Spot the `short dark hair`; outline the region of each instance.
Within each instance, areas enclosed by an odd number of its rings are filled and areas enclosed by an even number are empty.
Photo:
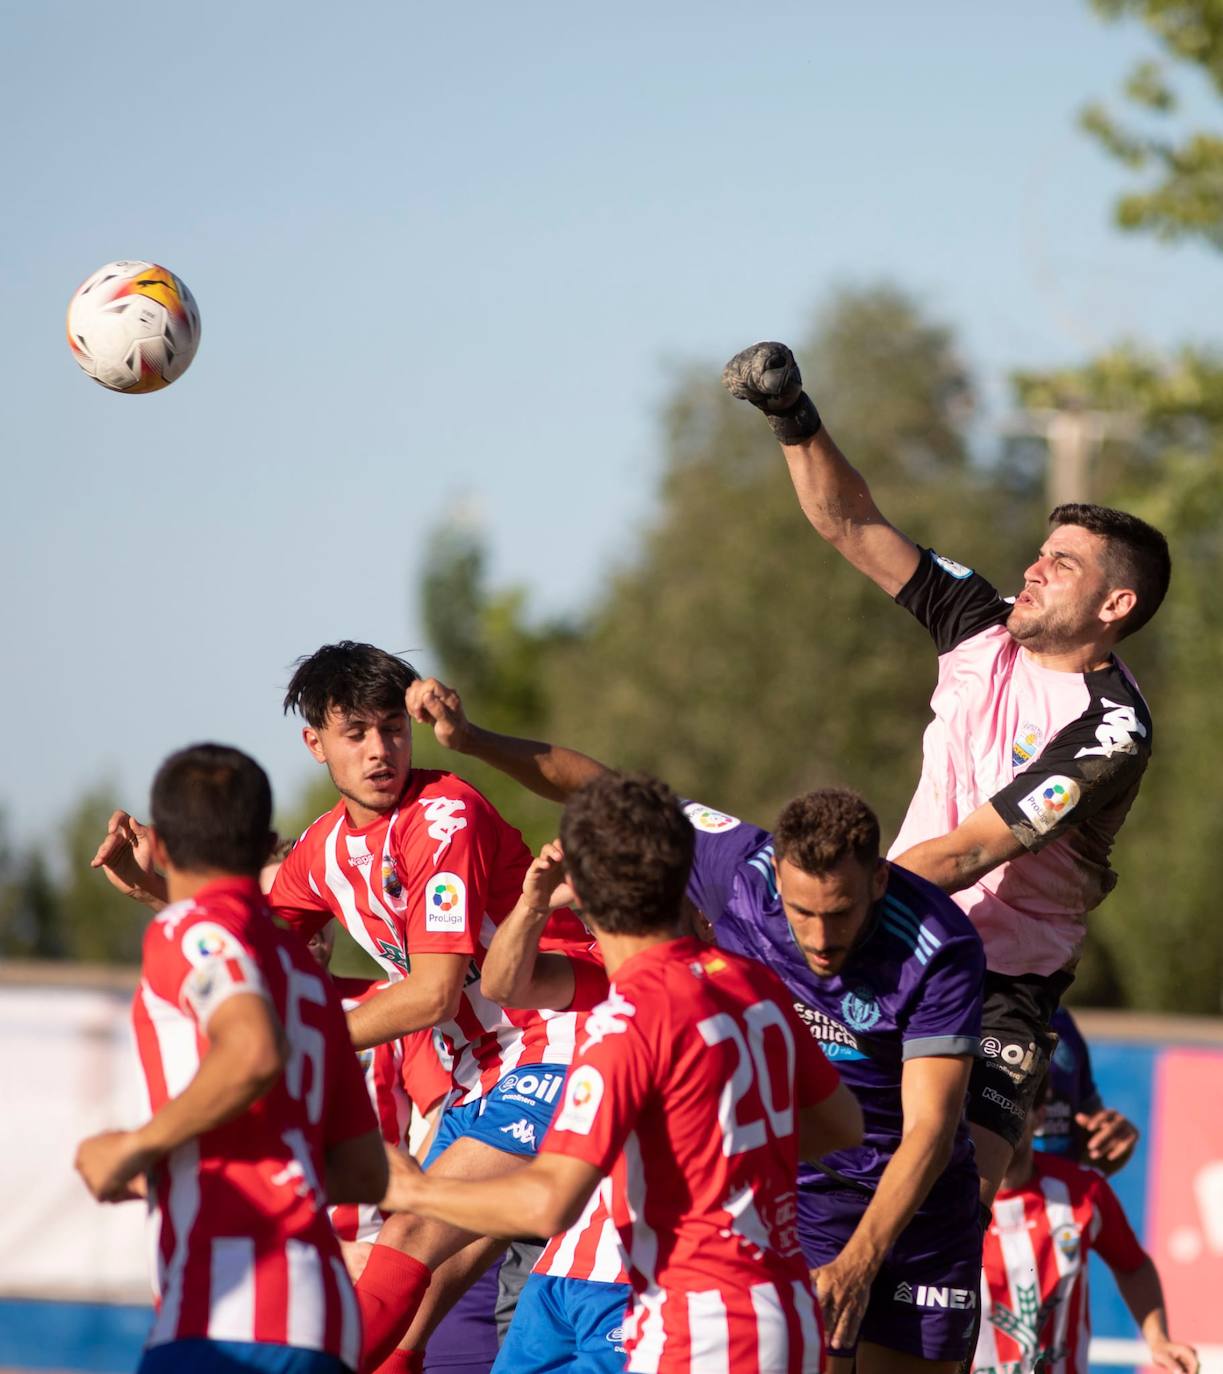
[[[859,795],[848,790],[828,788],[809,792],[790,801],[780,814],[774,832],[774,854],[779,861],[784,859],[805,873],[821,876],[850,855],[866,866],[874,865],[879,858],[880,828],[876,814]]]
[[[204,742],[173,753],[162,763],[153,782],[150,808],[152,824],[175,868],[190,871],[214,871],[255,876],[266,861],[274,839],[271,829],[272,795],[268,776],[256,761],[236,748]]]
[[[1068,503],[1057,506],[1048,517],[1051,527],[1074,525],[1099,536],[1106,542],[1105,572],[1111,586],[1133,589],[1138,597],[1135,607],[1119,624],[1118,640],[1132,634],[1148,622],[1162,603],[1170,582],[1171,562],[1166,538],[1157,528],[1126,512],[1088,503]]]
[[[406,688],[421,675],[405,660],[367,643],[343,640],[333,644],[328,644],[297,660],[283,702],[284,712],[296,711],[316,730],[323,728],[331,709],[344,716],[362,716],[391,711],[403,711]]]
[[[676,925],[693,858],[695,835],[677,797],[665,784],[645,774],[627,774],[607,771],[570,796],[561,820],[560,833],[568,875],[582,907],[595,927],[612,934],[647,935]]]

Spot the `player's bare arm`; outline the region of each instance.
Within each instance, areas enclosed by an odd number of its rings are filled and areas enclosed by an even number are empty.
[[[1139,1327],[1151,1353],[1153,1364],[1176,1374],[1197,1374],[1201,1363],[1194,1347],[1171,1341],[1168,1331],[1166,1311],[1160,1279],[1153,1261],[1149,1258],[1137,1269],[1127,1274],[1113,1269],[1114,1277],[1123,1299]]]
[[[946,892],[953,893],[973,885],[981,877],[1000,865],[1024,853],[1026,848],[988,801],[972,813],[958,826],[947,834],[922,842],[895,857],[893,862],[925,878]]]
[[[857,569],[869,577],[889,595],[894,597],[913,575],[919,560],[918,548],[882,516],[862,475],[848,462],[822,423],[815,406],[803,388],[801,374],[790,349],[783,344],[762,341],[736,354],[723,370],[722,383],[736,398],[746,400],[764,413],[783,450],[802,511],[817,532]]]
[[[196,1074],[182,1093],[166,1102],[144,1126],[132,1131],[107,1132],[84,1140],[77,1150],[76,1167],[96,1199],[105,1202],[124,1201],[135,1195],[130,1182],[179,1146],[241,1114],[272,1087],[283,1070],[285,1053],[283,1033],[267,1001],[258,994],[240,993],[223,1002],[207,1021],[208,1048]]]
[[[348,1012],[348,1025],[354,1048],[362,1051],[420,1029],[428,1029],[452,1019],[458,1011],[465,980],[471,964],[470,957],[464,954],[420,953],[412,956],[410,974]]]
[[[856,1146],[861,1143],[863,1136],[863,1115],[857,1099],[844,1083],[838,1083],[833,1092],[821,1102],[801,1109],[797,1116],[798,1151],[800,1160],[814,1162],[826,1154]]]
[[[521,899],[498,927],[482,965],[481,988],[486,997],[502,1006],[523,1009],[566,1010],[574,998],[575,982],[569,957],[561,953],[539,953],[539,940],[552,910],[572,904],[576,896],[564,878],[563,854],[558,840],[545,845],[526,873]]]
[[[435,678],[415,680],[406,691],[407,714],[415,721],[433,728],[437,741],[444,747],[480,760],[513,778],[529,790],[549,800],[563,802],[585,783],[607,770],[603,764],[577,751],[543,742],[502,735],[475,725],[467,719],[458,693]]]
[[[950,1159],[956,1128],[961,1117],[971,1064],[970,1056],[934,1056],[911,1059],[904,1064],[901,1082],[903,1119],[902,1140],[881,1176],[876,1193],[838,1259],[812,1272],[831,1346],[852,1346],[870,1295],[870,1288],[889,1250],[914,1215]]]
[[[91,868],[99,869],[116,890],[156,911],[162,910],[168,901],[165,879],[154,867],[152,830],[125,811],[115,810],[108,820],[107,831],[90,864]]]
[[[447,1178],[434,1172],[422,1173],[413,1161],[402,1158],[392,1165],[392,1180],[381,1205],[385,1210],[409,1212],[481,1235],[512,1239],[527,1235],[548,1238],[569,1228],[578,1218],[602,1176],[595,1166],[571,1157],[543,1152],[528,1164],[507,1175],[491,1179]]]

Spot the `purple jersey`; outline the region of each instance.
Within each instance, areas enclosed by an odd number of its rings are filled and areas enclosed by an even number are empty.
[[[839,973],[823,978],[812,972],[794,941],[777,892],[771,835],[761,829],[692,802],[684,808],[696,831],[696,850],[687,894],[713,924],[718,944],[763,962],[784,981],[797,1012],[860,1103],[864,1118],[864,1144],[827,1156],[823,1162],[841,1181],[812,1166],[800,1165],[800,1194],[811,1195],[851,1185],[872,1192],[902,1137],[901,1073],[905,1060],[926,1056],[977,1055],[980,1043],[984,950],[972,923],[944,893],[916,875],[892,865],[887,891]],[[976,1169],[967,1127],[961,1119],[949,1162],[918,1213],[937,1215],[945,1198],[960,1197],[967,1186],[976,1197]]]

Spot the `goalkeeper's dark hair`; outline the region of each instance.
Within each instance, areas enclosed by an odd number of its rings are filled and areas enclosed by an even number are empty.
[[[626,774],[609,771],[591,780],[569,798],[561,820],[560,837],[568,876],[582,909],[594,927],[611,934],[645,935],[677,927],[695,847],[695,835],[678,799],[665,784],[644,774]]]
[[[315,731],[324,727],[331,710],[343,716],[362,718],[405,709],[404,697],[407,687],[421,675],[405,660],[367,643],[343,640],[333,644],[328,644],[297,660],[283,702],[284,712],[296,711]]]
[[[1148,622],[1162,603],[1170,583],[1171,563],[1167,540],[1157,528],[1126,512],[1088,503],[1066,503],[1055,508],[1048,519],[1052,527],[1074,525],[1100,536],[1106,543],[1105,572],[1111,588],[1132,589],[1138,598],[1135,607],[1119,624],[1118,640],[1132,634]]]
[[[173,753],[161,765],[153,781],[150,807],[152,824],[174,867],[189,872],[211,871],[256,877],[267,859],[276,838],[271,828],[272,794],[268,776],[256,761],[236,748],[204,742]]]

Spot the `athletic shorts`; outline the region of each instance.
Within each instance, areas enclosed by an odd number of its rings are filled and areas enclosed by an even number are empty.
[[[237,1374],[241,1371],[249,1371],[253,1374],[351,1374],[349,1367],[334,1355],[319,1351],[280,1344],[190,1338],[172,1341],[145,1349],[136,1374],[226,1374]]]
[[[534,1156],[550,1124],[568,1073],[569,1065],[541,1064],[513,1071],[503,1076],[491,1090],[471,1103],[445,1107],[423,1166],[427,1170],[451,1143],[461,1138],[471,1138],[508,1153]]]
[[[623,1374],[626,1360],[623,1328],[632,1288],[625,1284],[531,1274],[523,1289],[516,1312],[491,1374],[550,1374],[573,1370],[574,1374]]]
[[[1073,975],[1062,971],[1048,976],[1032,974],[1009,976],[986,971],[982,1019],[981,1057],[973,1061],[966,1101],[966,1119],[991,1131],[1017,1146],[1037,1091],[1045,1076],[1058,1040],[1049,1023]]]
[[[497,1298],[499,1264],[494,1264],[461,1295],[429,1338],[424,1358],[424,1374],[489,1374],[497,1354],[498,1340],[494,1311]]]
[[[931,1360],[961,1360],[968,1356],[975,1333],[981,1271],[982,1231],[977,1188],[969,1183],[953,1204],[939,1207],[937,1215],[917,1215],[890,1250],[872,1286],[857,1340]],[[839,1189],[801,1194],[797,1225],[804,1257],[812,1269],[830,1262],[840,1253],[858,1225],[872,1197],[863,1191]],[[828,1348],[828,1355],[852,1356],[855,1347]]]

